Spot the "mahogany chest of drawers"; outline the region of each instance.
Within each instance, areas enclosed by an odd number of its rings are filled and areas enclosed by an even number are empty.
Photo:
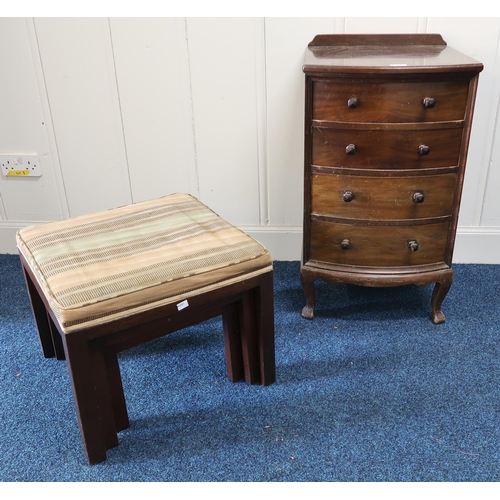
[[[305,151],[303,239],[301,279],[307,300],[301,316],[311,319],[315,316],[315,279],[331,283],[344,282],[367,286],[425,285],[435,283],[431,300],[432,318],[435,324],[446,321],[440,306],[453,281],[452,258],[478,78],[482,64],[447,46],[440,35],[317,35],[307,48],[303,69],[305,76]]]

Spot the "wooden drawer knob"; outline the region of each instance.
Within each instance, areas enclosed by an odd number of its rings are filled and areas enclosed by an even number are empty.
[[[435,105],[435,99],[431,97],[425,97],[423,100],[423,104],[424,108],[433,108]]]
[[[418,251],[418,242],[416,240],[412,240],[408,242],[408,248],[413,252]]]
[[[423,156],[428,155],[430,152],[430,147],[426,145],[420,145],[419,148],[419,154]]]
[[[356,152],[356,146],[353,144],[348,144],[350,145],[346,146],[346,154],[350,155],[354,155]]]
[[[346,202],[351,202],[354,198],[354,193],[351,191],[345,191],[343,194],[343,201]]]
[[[358,99],[354,96],[350,98],[349,98],[347,102],[348,107],[352,109],[355,109],[358,105]]]
[[[412,196],[412,198],[413,202],[418,203],[423,203],[424,199],[424,194],[421,192],[415,192]]]
[[[349,249],[350,245],[350,241],[348,239],[344,239],[341,243],[341,248],[345,250]]]

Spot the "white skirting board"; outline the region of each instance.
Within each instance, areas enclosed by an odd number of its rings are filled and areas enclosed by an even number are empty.
[[[18,254],[15,237],[17,230],[28,226],[32,224],[28,224],[18,225],[14,223],[4,222],[0,222],[0,254]]]
[[[480,264],[500,264],[500,227],[459,227],[457,233],[453,262],[457,263]],[[292,261],[301,260],[302,226],[239,226],[242,230],[263,244],[270,252],[274,260],[281,261]],[[15,223],[0,222],[0,254],[18,254],[15,242],[15,235],[18,230],[31,224],[20,225]]]

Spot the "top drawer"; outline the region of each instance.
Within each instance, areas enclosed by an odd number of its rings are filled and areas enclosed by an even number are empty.
[[[468,90],[469,81],[417,82],[375,82],[359,81],[337,82],[315,80],[314,85],[312,113],[312,119],[317,120],[364,123],[368,122],[393,123],[455,121],[464,119]]]

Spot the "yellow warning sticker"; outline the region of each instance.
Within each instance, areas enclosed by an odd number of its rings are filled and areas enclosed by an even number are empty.
[[[28,170],[10,170],[9,172],[8,170],[7,176],[25,176],[29,175],[30,171]]]

